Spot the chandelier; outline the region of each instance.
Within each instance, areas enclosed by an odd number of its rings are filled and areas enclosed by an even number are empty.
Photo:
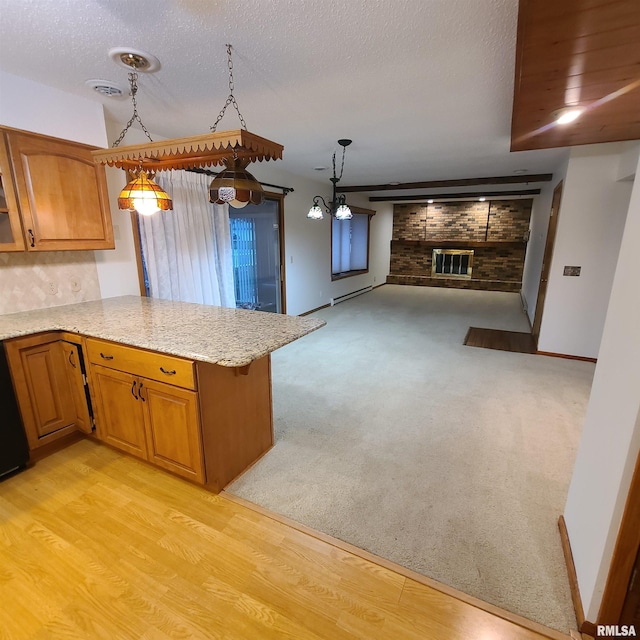
[[[339,139],[338,143],[342,148],[342,159],[340,173],[338,177],[336,173],[336,152],[333,153],[332,163],[333,167],[333,176],[329,179],[332,183],[332,201],[328,204],[321,195],[313,197],[313,203],[306,217],[313,220],[321,220],[324,216],[323,210],[320,205],[320,200],[327,214],[332,216],[339,220],[347,220],[352,218],[352,213],[346,202],[346,198],[344,194],[337,195],[336,186],[342,177],[344,169],[344,164],[346,149],[353,141],[349,139]]]

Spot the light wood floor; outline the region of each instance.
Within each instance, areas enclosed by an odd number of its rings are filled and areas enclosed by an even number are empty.
[[[537,640],[550,637],[521,627],[227,499],[213,494],[91,441],[82,441],[41,461],[32,468],[0,483],[0,638],[106,638],[307,639],[380,638],[396,640]]]

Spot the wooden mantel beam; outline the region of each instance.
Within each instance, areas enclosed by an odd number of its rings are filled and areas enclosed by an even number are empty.
[[[508,196],[532,196],[541,194],[541,189],[522,189],[524,190],[504,191],[485,191],[452,193],[438,193],[430,194],[375,196],[369,197],[370,202],[428,201],[432,199],[434,200],[451,199],[475,199],[481,197],[491,198]]]
[[[552,180],[553,174],[533,174],[531,175],[523,175],[477,178],[431,181],[417,182],[394,184],[369,185],[337,186],[337,192],[364,192],[432,188],[443,188],[473,186],[509,184],[522,184],[542,182],[548,182]]]

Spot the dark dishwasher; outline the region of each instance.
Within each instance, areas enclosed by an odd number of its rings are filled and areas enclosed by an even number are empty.
[[[29,452],[28,445],[15,396],[4,347],[0,341],[0,480],[6,475],[26,465],[29,458]]]

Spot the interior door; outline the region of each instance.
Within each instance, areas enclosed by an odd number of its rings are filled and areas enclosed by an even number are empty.
[[[536,306],[532,334],[537,345],[539,336],[547,289],[549,275],[553,254],[563,186],[562,180],[554,190],[552,202],[545,248],[541,273]]]
[[[640,549],[636,556],[634,567],[624,603],[620,621],[620,625],[634,625],[636,629],[640,631]]]
[[[282,254],[282,197],[275,194],[267,194],[262,204],[258,205],[250,204],[241,209],[229,208],[229,212],[232,240],[232,248],[236,305],[241,308],[278,313],[284,313],[284,262]]]

